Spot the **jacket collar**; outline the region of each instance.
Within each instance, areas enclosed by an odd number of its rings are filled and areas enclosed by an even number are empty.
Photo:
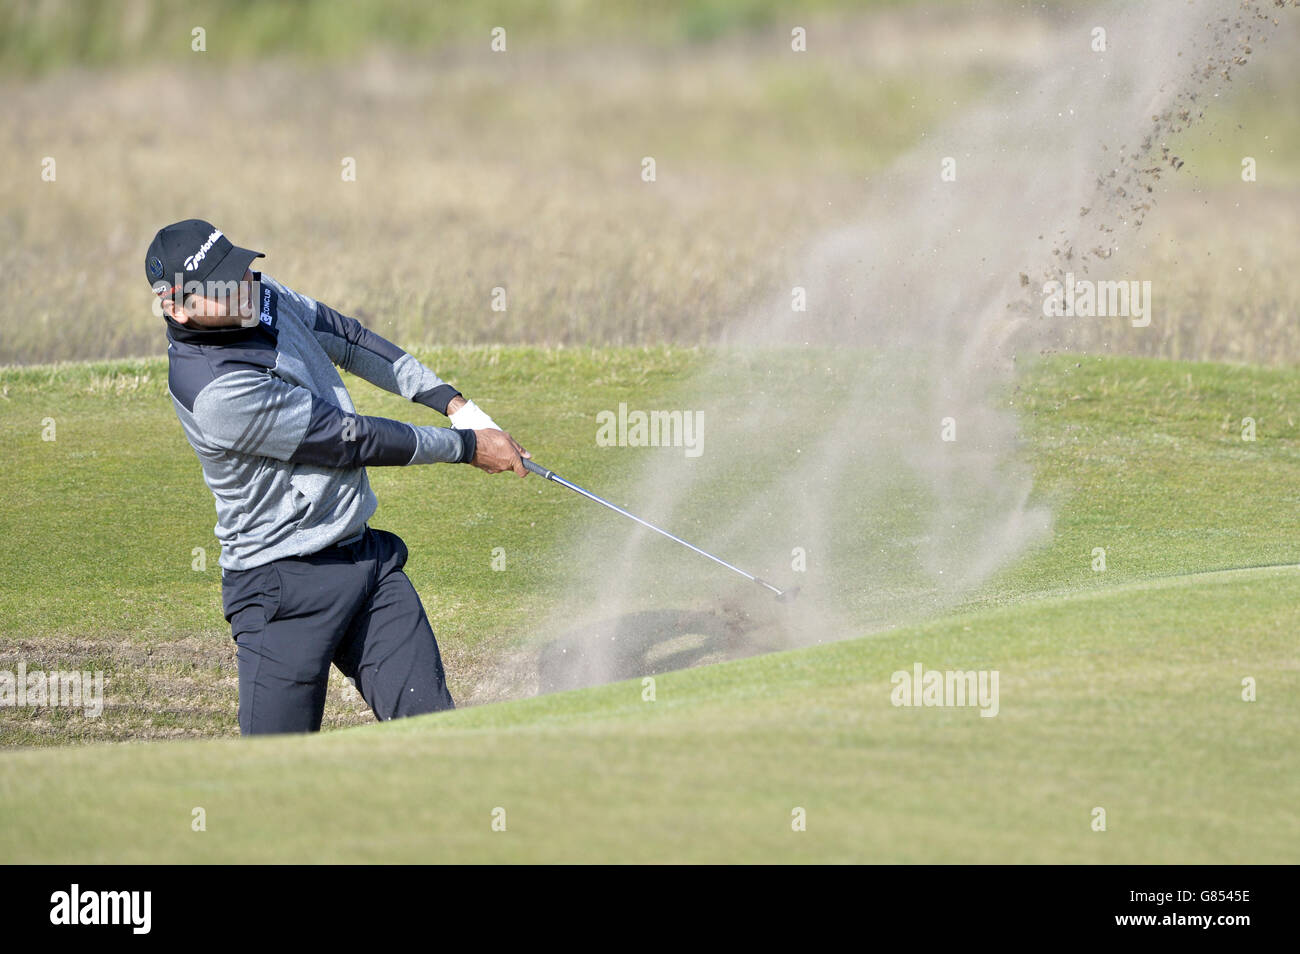
[[[238,326],[213,329],[201,328],[187,323],[183,324],[164,314],[168,337],[173,341],[206,345],[222,345],[249,341],[267,333],[275,339],[274,325],[278,310],[278,294],[268,285],[261,285],[261,272],[254,272],[254,281],[260,283],[262,301],[254,303],[260,310],[260,320],[252,326]]]

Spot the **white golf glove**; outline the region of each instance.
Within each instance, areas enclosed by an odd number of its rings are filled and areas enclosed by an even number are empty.
[[[453,428],[477,430],[484,429],[502,429],[472,401],[467,399],[465,404],[456,411],[449,415],[449,420]]]

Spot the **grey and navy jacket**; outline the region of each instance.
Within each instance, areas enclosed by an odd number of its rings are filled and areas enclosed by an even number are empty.
[[[169,392],[184,433],[198,456],[206,483],[215,497],[222,569],[243,570],[283,557],[307,554],[361,534],[378,506],[364,467],[473,460],[475,432],[358,415],[335,365],[403,397],[445,414],[448,404],[459,392],[412,356],[349,317],[284,286],[264,274],[253,273],[260,293],[260,321],[249,327],[198,329],[168,319]]]

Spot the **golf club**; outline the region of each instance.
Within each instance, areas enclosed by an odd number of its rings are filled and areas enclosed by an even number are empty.
[[[644,526],[727,568],[772,592],[780,603],[793,601],[800,588],[796,587],[783,591],[762,579],[743,570],[695,546],[667,531],[644,520],[608,501],[561,477],[550,470],[525,457],[523,464],[528,471],[546,479],[555,482]]]

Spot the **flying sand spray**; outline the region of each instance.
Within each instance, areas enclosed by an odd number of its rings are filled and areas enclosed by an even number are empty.
[[[605,534],[601,523],[575,514],[564,563],[566,600],[535,626],[536,638],[489,670],[472,695],[477,702],[594,685],[672,669],[878,632],[950,609],[1049,536],[1053,501],[1036,493],[1020,417],[1027,396],[1017,392],[1020,362],[1045,352],[1123,350],[1120,332],[1150,333],[1123,317],[1082,321],[1045,317],[1042,297],[1072,269],[1092,280],[1146,279],[1143,243],[1135,233],[1149,207],[1167,191],[1151,169],[1177,170],[1174,135],[1215,101],[1245,57],[1245,27],[1270,30],[1271,2],[1243,2],[1240,23],[1225,16],[1220,0],[1154,0],[1144,5],[1090,4],[1086,20],[1045,17],[1028,21],[1024,55],[995,87],[873,178],[862,213],[852,212],[789,259],[790,281],[773,276],[774,293],[730,320],[718,341],[723,348],[674,385],[715,421],[713,452],[685,466],[666,456],[646,458],[634,494],[642,513],[672,527],[707,526],[714,546],[735,553],[790,556],[792,572],[806,573],[798,613],[766,614],[660,553],[642,534]],[[1086,41],[1101,16],[1120,45],[1101,54]],[[940,157],[964,154],[960,181],[941,178]],[[797,279],[812,307],[793,312],[788,287]],[[572,486],[573,490],[691,548],[683,541]],[[960,420],[961,440],[941,435],[939,425]]]

